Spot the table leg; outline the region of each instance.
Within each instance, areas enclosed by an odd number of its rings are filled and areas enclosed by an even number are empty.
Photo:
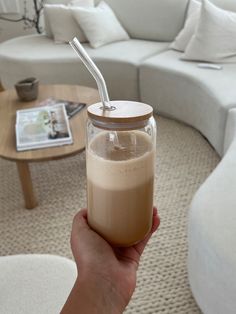
[[[27,162],[23,161],[16,161],[17,165],[19,176],[21,183],[22,188],[25,202],[25,205],[26,209],[32,209],[36,207],[37,205],[37,203],[36,199],[34,195],[32,181],[29,166]]]

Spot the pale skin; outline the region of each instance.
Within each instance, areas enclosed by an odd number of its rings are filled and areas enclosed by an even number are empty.
[[[74,217],[71,235],[71,247],[78,270],[78,276],[71,292],[60,314],[119,314],[123,313],[131,298],[136,286],[136,274],[139,264],[140,258],[151,236],[158,228],[160,221],[156,207],[153,210],[153,221],[151,230],[144,240],[133,246],[126,248],[121,248],[113,247],[106,241],[89,227],[87,220],[87,210],[83,209]]]

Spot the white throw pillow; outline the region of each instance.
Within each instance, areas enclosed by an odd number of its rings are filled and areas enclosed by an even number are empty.
[[[201,0],[190,0],[188,8],[187,17],[187,18],[192,14],[197,12],[201,7]]]
[[[53,36],[55,43],[67,43],[75,37],[78,37],[81,42],[85,42],[87,40],[83,32],[79,26],[75,21],[72,15],[71,10],[78,7],[94,7],[94,0],[74,0],[69,3],[68,6],[60,4],[45,4],[44,9],[45,23],[47,26],[47,33],[49,37]]]
[[[207,0],[203,0],[201,11],[200,19],[195,33],[189,43],[186,49],[184,54],[183,59],[188,60],[193,60],[211,62],[221,62],[225,63],[230,62],[236,62],[236,13],[229,11],[224,10],[216,6]]]
[[[93,7],[94,5],[94,0],[73,0],[71,1],[70,1],[68,5],[70,6],[74,6],[89,7]]]
[[[94,8],[74,8],[72,12],[75,19],[81,27],[89,41],[91,46],[95,48],[102,46],[109,43],[117,41],[128,40],[129,36],[116,17],[114,13],[110,7],[103,1],[98,4],[98,6]]]
[[[189,5],[188,12],[186,20],[184,27],[179,33],[175,39],[173,43],[171,43],[170,48],[180,51],[185,51],[185,50],[197,27],[200,16],[201,3],[200,2],[195,0],[191,0]]]
[[[48,15],[47,14],[47,9],[45,10],[43,10],[44,26],[44,32],[48,37],[53,38],[53,34],[51,28]],[[73,0],[69,2],[69,5],[76,6],[94,6],[94,0]],[[58,0],[45,0],[44,3],[44,8],[45,6],[46,5],[53,5],[64,4],[68,1]]]

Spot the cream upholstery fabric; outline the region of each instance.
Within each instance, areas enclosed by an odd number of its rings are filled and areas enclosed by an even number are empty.
[[[236,2],[233,0],[211,0],[211,2],[223,9],[226,10],[232,11],[236,12]]]
[[[48,19],[48,22],[50,25],[53,36],[54,41],[59,44],[63,43],[67,43],[72,40],[76,35],[81,42],[86,42],[87,40],[83,32],[79,26],[73,18],[71,10],[73,10],[74,9],[67,6],[61,5],[45,5],[44,8],[44,15],[45,13]]]
[[[169,41],[173,41],[183,26],[188,3],[188,0],[136,0],[106,0],[106,2],[113,10],[119,20],[131,37],[132,38],[148,40]],[[54,4],[56,3],[61,4],[68,4],[71,0],[45,0],[45,3]],[[51,31],[46,19],[46,35],[51,36]],[[95,4],[99,4],[100,0],[95,0]]]
[[[41,83],[80,84],[95,87],[96,83],[88,71],[73,50],[68,44],[55,45],[52,40],[45,36],[39,35],[31,35],[10,40],[0,45],[0,69],[3,86],[7,88],[12,87],[18,80],[35,75],[39,79]],[[162,43],[137,40],[129,40],[127,41],[114,43],[95,49],[86,44],[84,46],[103,73],[108,85],[109,93],[112,99],[121,99],[139,100],[138,71],[138,65],[145,59],[166,49],[169,43]]]
[[[225,154],[231,145],[234,140],[236,132],[236,109],[233,108],[229,110],[227,120],[225,132],[224,143],[224,154]]]
[[[195,62],[180,61],[181,53],[174,51],[167,51],[151,58],[145,61],[140,68],[140,84],[141,100],[150,104],[158,111],[169,116],[176,118],[193,126],[202,132],[208,139],[221,156],[223,152],[224,133],[228,109],[232,107],[236,106],[236,64],[224,65],[223,70],[219,71],[207,69],[200,69]]]
[[[187,18],[186,19],[184,27],[177,36],[174,41],[169,47],[178,51],[185,51],[185,50],[195,31],[200,17],[201,2],[195,0],[191,0],[189,5]]]
[[[93,48],[97,48],[104,45],[110,43],[129,39],[129,35],[120,23],[112,9],[108,6],[106,2],[102,1],[96,7],[88,8],[75,8],[71,9],[72,16],[77,23],[82,29],[90,44]]]
[[[26,314],[59,313],[63,306],[74,284],[77,274],[75,263],[66,258],[52,255],[16,255],[14,256],[8,256],[0,257],[0,313],[9,314],[17,313],[18,314]]]
[[[113,10],[121,23],[132,38],[163,41],[172,41],[181,29],[183,26],[185,16],[187,9],[188,0],[116,0],[106,0]],[[95,0],[95,4],[99,2],[99,0]]]
[[[53,36],[52,30],[49,22],[49,16],[48,18],[46,10],[43,11],[44,17],[44,26],[45,30],[44,31],[45,33],[48,37],[52,38]],[[44,0],[44,4],[62,4],[66,5],[71,1],[69,0]]]
[[[188,269],[191,288],[195,298],[204,314],[220,314],[224,313],[231,314],[235,314],[235,308],[236,282],[235,278],[236,270],[236,222],[235,197],[236,177],[235,173],[236,165],[236,133],[234,133],[234,139],[231,145],[223,159],[216,169],[201,187],[195,196],[190,207],[188,223]],[[231,114],[236,115],[235,108]]]
[[[203,0],[201,9],[200,18],[196,28],[196,32],[195,32],[186,48],[185,53],[183,57],[186,60],[199,60],[209,62],[236,63],[236,44],[235,40],[236,36],[236,13],[231,11],[224,10],[216,6],[207,0]]]

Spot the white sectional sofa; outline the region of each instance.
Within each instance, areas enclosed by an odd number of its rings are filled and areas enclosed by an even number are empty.
[[[234,314],[236,310],[236,216],[236,111],[236,64],[224,64],[223,69],[219,71],[198,68],[196,62],[182,61],[180,52],[170,50],[169,46],[183,26],[188,8],[188,0],[107,0],[132,39],[126,41],[113,43],[93,50],[87,43],[83,45],[101,70],[107,82],[111,99],[121,99],[138,100],[151,104],[155,111],[182,121],[196,128],[206,137],[222,158],[221,162],[195,195],[189,210],[188,241],[189,249],[188,265],[190,285],[197,302],[205,314]],[[33,35],[10,40],[0,45],[0,73],[3,84],[7,89],[20,79],[31,76],[37,76],[41,83],[81,84],[95,87],[95,83],[74,52],[67,44],[56,45],[51,38],[44,35]],[[225,9],[236,11],[236,2],[232,0],[211,0],[216,4]],[[57,0],[53,3],[68,3],[70,0]]]
[[[31,76],[35,76],[39,79],[41,83],[72,84],[77,84],[95,87],[96,83],[70,46],[67,44],[55,45],[53,40],[44,35],[31,35],[10,40],[0,45],[0,70],[2,83],[5,88],[13,87],[15,82],[23,78]],[[138,78],[139,66],[142,61],[150,56],[165,50],[169,45],[166,43],[132,39],[128,41],[118,42],[95,49],[91,48],[86,43],[84,46],[90,55],[95,61],[102,72],[107,82],[109,93],[112,99],[128,99],[139,100],[139,85]]]
[[[207,314],[231,314],[236,313],[236,301],[235,297],[236,293],[236,193],[235,195],[236,182],[236,109],[231,109],[228,113],[228,117],[225,135],[225,153],[223,159],[211,175],[207,179],[197,192],[193,199],[190,209],[189,215],[188,234],[189,251],[188,260],[188,270],[191,287],[194,295],[203,312]]]
[[[236,64],[223,64],[223,71],[209,70],[198,68],[196,62],[189,62],[180,60],[181,53],[173,50],[169,50],[147,59],[140,67],[140,88],[142,100],[155,106],[159,112],[189,124],[197,129],[204,134],[219,154],[223,156],[224,138],[224,132],[227,119],[227,115],[230,108],[235,107],[236,103]]]

